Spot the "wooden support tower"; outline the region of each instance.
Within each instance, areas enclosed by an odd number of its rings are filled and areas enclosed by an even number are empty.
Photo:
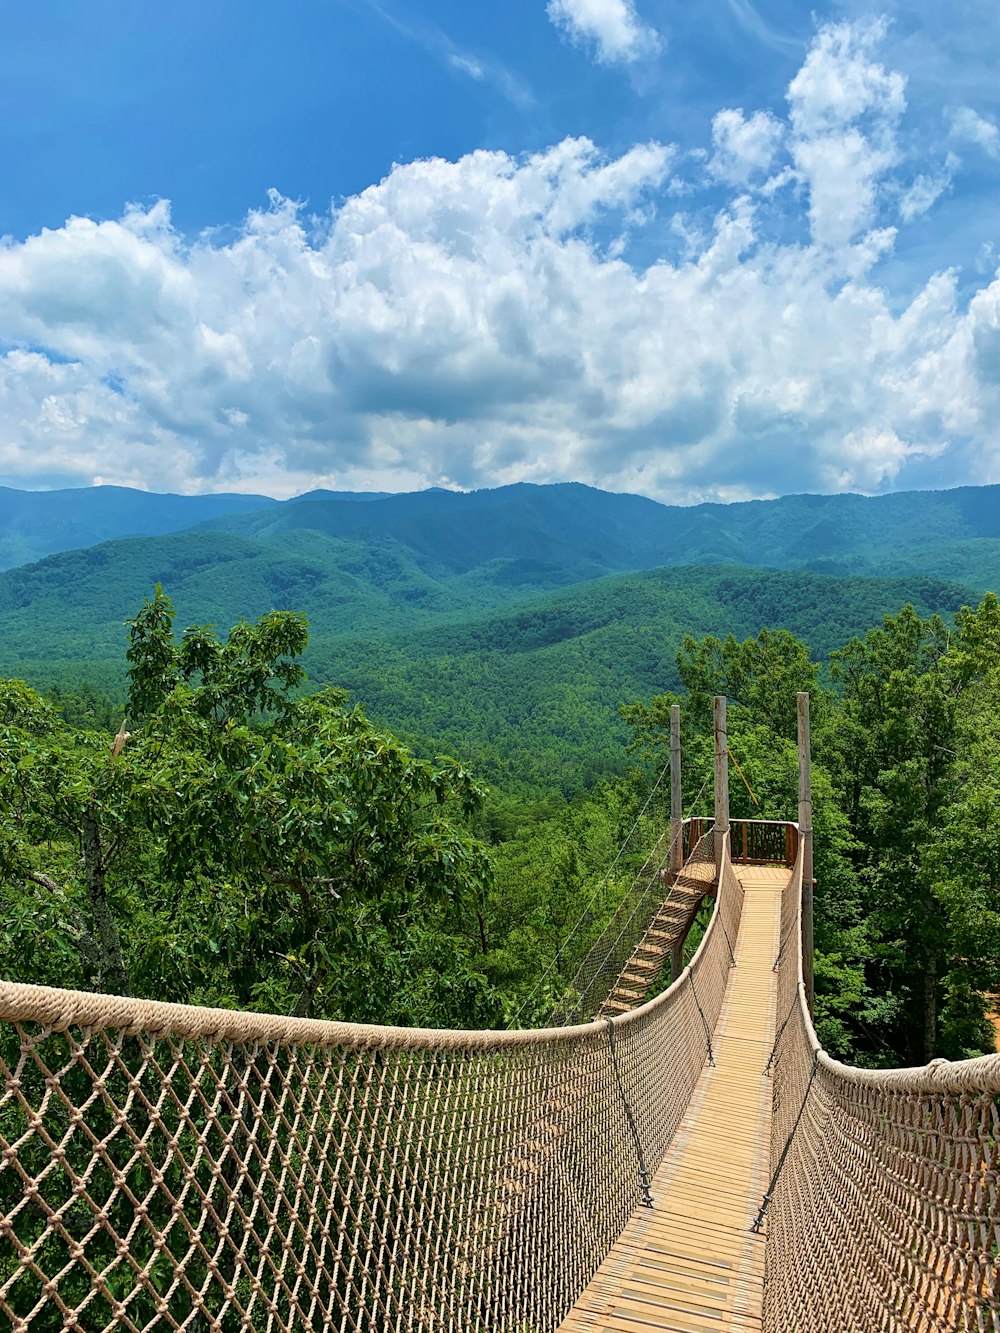
[[[814,989],[813,970],[814,933],[813,922],[813,892],[814,888],[810,732],[810,698],[807,691],[797,693],[797,707],[799,770],[798,811],[799,836],[802,841],[803,872],[802,877],[802,938],[803,976],[809,1008],[813,1008]]]
[[[670,719],[671,845],[670,868],[675,883],[684,863],[683,828],[682,760],[680,730],[680,705],[671,705]],[[671,948],[671,979],[676,981],[683,969],[683,956],[684,940],[680,937]]]
[[[715,828],[714,837],[716,870],[721,868],[726,838],[729,832],[728,738],[726,700],[725,696],[714,696],[715,781]]]

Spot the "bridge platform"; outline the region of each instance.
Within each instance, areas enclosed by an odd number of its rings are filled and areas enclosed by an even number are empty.
[[[653,1208],[638,1207],[621,1237],[559,1329],[559,1333],[715,1333],[761,1329],[765,1235],[752,1233],[751,1226],[768,1184],[772,1085],[762,1074],[774,1041],[776,1020],[776,978],[772,970],[779,943],[781,893],[791,874],[785,867],[736,866],[746,897],[725,1001],[713,1039],[715,1066],[706,1064],[680,1128],[652,1183]]]

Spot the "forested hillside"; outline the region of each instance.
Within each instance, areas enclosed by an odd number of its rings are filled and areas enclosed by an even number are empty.
[[[766,626],[783,625],[808,640],[819,657],[908,600],[923,613],[956,611],[974,593],[939,580],[847,578],[722,566],[663,569],[605,578],[477,611],[477,599],[461,581],[432,581],[393,543],[372,544],[363,554],[337,540],[318,548],[305,533],[291,533],[280,546],[222,533],[194,533],[97,546],[0,575],[0,674],[17,675],[45,688],[94,684],[111,697],[124,697],[126,632],[122,608],[138,605],[158,581],[171,591],[180,624],[229,624],[273,610],[308,607],[311,637],[304,663],[313,684],[342,686],[377,719],[429,750],[446,749],[474,765],[483,778],[518,790],[580,792],[598,777],[622,771],[625,731],[616,710],[624,699],[677,685],[675,654],[685,633],[751,635]]]
[[[739,563],[755,566],[867,575],[927,573],[957,578],[979,588],[993,583],[1000,568],[1000,487],[970,487],[938,492],[912,492],[874,497],[851,495],[803,495],[740,503],[671,507],[640,496],[607,493],[574,483],[540,486],[523,484],[469,493],[434,491],[388,497],[360,508],[335,499],[311,498],[260,512],[219,517],[207,527],[265,539],[306,529],[329,536],[363,539],[388,535],[408,550],[421,569],[436,577],[481,572],[486,581],[549,587],[591,578],[603,573],[673,564]]]
[[[48,555],[129,536],[154,536],[186,529],[217,516],[227,516],[269,508],[281,503],[264,495],[213,493],[198,495],[163,494],[119,486],[98,486],[28,492],[0,486],[0,570],[36,561]],[[315,491],[300,498],[307,500],[361,501],[384,498],[383,493]]]
[[[795,813],[794,693],[812,692],[816,746],[818,1017],[828,1047],[861,1062],[888,1064],[964,1054],[989,1045],[983,995],[1000,989],[998,750],[1000,611],[979,593],[1000,575],[993,487],[907,497],[809,497],[682,510],[575,486],[523,487],[464,495],[314,496],[222,516],[193,530],[100,543],[0,573],[0,875],[3,897],[0,963],[28,979],[376,1021],[488,1024],[545,1018],[576,951],[595,937],[643,858],[639,844],[614,861],[662,763],[668,704],[684,706],[686,800],[691,805],[711,774],[708,696],[730,696],[732,749],[746,779],[733,782],[734,812],[782,819]],[[654,806],[638,826],[652,841],[664,812]]]
[[[462,763],[418,759],[336,690],[300,693],[305,619],[289,612],[237,625],[225,641],[201,629],[175,636],[170,602],[158,592],[130,623],[128,731],[112,729],[113,712],[89,694],[50,702],[17,681],[0,682],[0,968],[23,979],[373,1021],[475,1025],[542,1019],[621,897],[666,816],[655,801],[627,841],[666,753],[668,707],[679,697],[683,709],[685,810],[705,814],[711,805],[711,694],[729,696],[733,817],[786,819],[796,811],[795,694],[809,689],[813,703],[817,898],[817,1021],[828,1049],[866,1064],[898,1064],[985,1051],[992,1042],[985,1001],[1000,975],[1000,788],[1000,607],[993,596],[947,620],[907,607],[833,651],[828,681],[806,643],[786,630],[682,638],[674,663],[679,690],[625,700],[619,774],[599,780],[592,753],[604,738],[582,735],[572,743],[578,765],[591,764],[592,787],[572,798],[502,783],[486,794]]]
[[[132,535],[156,535],[185,528],[218,515],[254,510],[276,503],[265,496],[222,493],[190,496],[151,493],[118,486],[97,486],[51,491],[20,491],[0,486],[0,570],[38,560],[47,555]]]
[[[797,495],[744,503],[671,506],[637,495],[611,493],[572,483],[545,485],[520,484],[466,493],[435,489],[399,495],[314,491],[285,502],[240,495],[168,496],[111,487],[47,492],[0,491],[0,569],[101,541],[129,536],[158,536],[198,527],[283,547],[291,538],[300,551],[303,536],[321,561],[326,540],[347,563],[364,559],[363,552],[393,551],[431,585],[460,583],[463,605],[490,605],[525,592],[556,588],[608,574],[678,564],[732,563],[843,574],[906,576],[924,574],[957,580],[981,591],[1000,582],[1000,487],[988,486],[882,495]]]

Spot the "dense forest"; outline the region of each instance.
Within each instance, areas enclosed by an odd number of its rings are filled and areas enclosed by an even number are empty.
[[[945,617],[907,605],[830,649],[830,617],[814,615],[821,649],[786,629],[684,638],[671,673],[674,692],[620,695],[619,747],[580,726],[548,765],[518,772],[492,755],[489,790],[475,775],[481,714],[510,712],[515,761],[537,738],[553,746],[552,720],[540,707],[518,716],[504,695],[443,669],[434,632],[427,630],[424,688],[451,717],[414,710],[409,744],[372,722],[342,688],[304,680],[305,617],[281,611],[238,623],[225,639],[197,625],[177,635],[171,601],[158,589],[129,623],[124,692],[112,697],[86,684],[40,692],[13,678],[0,683],[0,969],[17,979],[212,1004],[404,1024],[479,1026],[544,1019],[574,957],[589,945],[625,891],[665,815],[658,796],[627,841],[665,759],[670,703],[683,704],[685,811],[706,814],[711,808],[711,695],[730,698],[730,743],[741,774],[731,784],[734,817],[786,818],[796,814],[795,693],[809,690],[813,708],[816,851],[817,1018],[830,1051],[866,1064],[910,1063],[992,1049],[986,998],[1000,978],[1000,709],[1000,609],[995,596]],[[501,632],[540,652],[579,640],[589,603],[577,600],[557,615],[511,614]],[[612,653],[641,650],[643,608],[624,600]],[[576,655],[578,696],[562,703],[577,709],[597,668]],[[465,627],[476,653],[492,651],[494,626]],[[587,782],[552,783],[551,768],[575,762]],[[433,760],[434,737],[460,757]],[[770,594],[787,607],[788,586]]]

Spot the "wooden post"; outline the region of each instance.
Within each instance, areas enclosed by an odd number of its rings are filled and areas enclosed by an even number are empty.
[[[670,867],[675,875],[680,872],[684,859],[683,836],[683,807],[681,761],[680,718],[680,705],[672,705],[670,711],[670,775],[671,785],[670,826],[671,848]]]
[[[727,737],[726,702],[725,696],[714,696],[715,776],[715,830],[714,837],[715,859],[717,872],[721,870],[724,846],[729,830],[728,744]]]
[[[683,970],[684,964],[684,940],[679,940],[672,946],[671,957],[671,982],[676,981],[680,976]]]
[[[680,729],[680,705],[672,705],[670,712],[670,751],[671,807],[670,827],[671,845],[670,866],[673,880],[680,873],[685,859],[683,820],[683,806]],[[676,981],[683,970],[683,941],[678,941],[673,947],[671,953],[671,980]]]
[[[810,701],[808,692],[798,692],[797,700],[799,771],[798,818],[802,857],[802,942],[803,976],[810,1012],[813,1008],[814,990],[813,960],[814,944],[813,903],[814,880],[813,875],[813,848],[810,737]]]

